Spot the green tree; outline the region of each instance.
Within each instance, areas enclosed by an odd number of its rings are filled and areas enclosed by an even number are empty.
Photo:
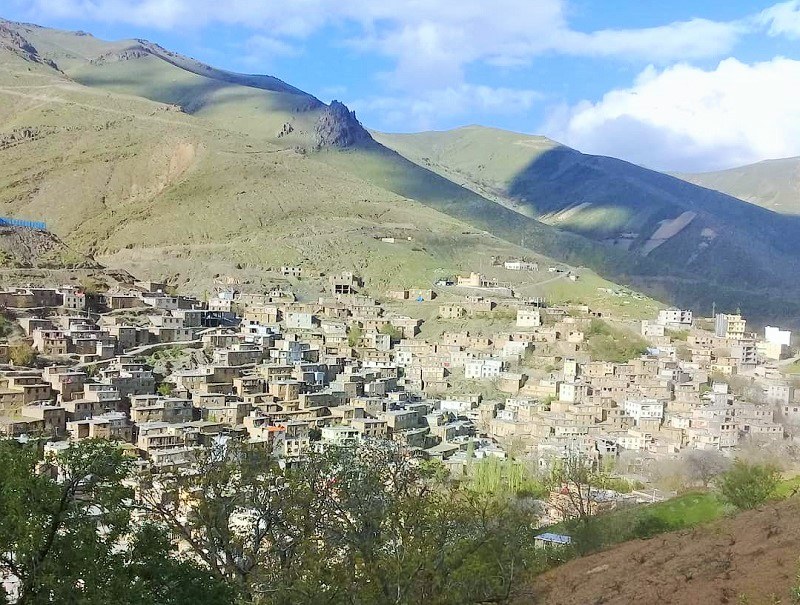
[[[348,332],[348,345],[351,347],[355,347],[359,345],[361,341],[363,335],[363,331],[360,326],[356,325],[350,325]]]
[[[739,509],[752,509],[757,507],[773,496],[780,480],[780,473],[774,466],[768,465],[749,464],[741,460],[736,460],[732,468],[722,476],[719,482],[719,490],[724,500]]]
[[[392,342],[399,342],[402,338],[403,333],[400,329],[393,325],[389,323],[382,325],[379,330],[380,334],[389,335]]]
[[[439,605],[487,602],[506,603],[538,560],[533,545],[535,515],[512,499],[500,499],[447,484],[441,465],[422,463],[392,442],[369,443],[350,448],[329,447],[291,465],[281,465],[268,451],[250,445],[231,442],[200,453],[198,473],[175,478],[174,499],[163,499],[163,492],[143,493],[147,508],[168,533],[180,536],[207,565],[212,575],[233,585],[242,601],[259,605],[277,605],[322,603],[355,605],[428,603]],[[179,503],[190,493],[194,499],[188,510],[181,510]]]
[[[158,394],[159,394],[165,397],[170,397],[174,389],[174,385],[170,383],[164,382],[158,386],[157,390]]]
[[[231,602],[227,587],[205,579],[209,575],[190,563],[181,562],[172,556],[168,542],[150,532],[141,533],[131,521],[130,491],[123,483],[131,469],[131,461],[116,447],[105,441],[87,440],[70,446],[58,455],[42,460],[37,446],[7,440],[0,443],[0,575],[13,575],[19,579],[19,605],[70,603],[78,605],[99,605],[110,603],[125,605],[175,604],[189,602],[163,597],[164,586],[172,587],[174,595],[191,596],[191,602],[206,605]]]
[[[32,366],[35,362],[38,356],[37,351],[28,343],[23,341],[12,345],[9,350],[9,357],[15,366]]]

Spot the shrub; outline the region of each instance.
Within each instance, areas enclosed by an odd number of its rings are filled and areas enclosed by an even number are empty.
[[[15,366],[30,366],[34,364],[37,358],[37,352],[30,344],[23,342],[10,346],[9,357]]]
[[[762,504],[774,494],[779,482],[779,472],[774,466],[766,465],[749,464],[737,459],[732,469],[723,475],[719,483],[720,493],[725,501],[741,510],[752,509]]]
[[[637,538],[646,539],[672,530],[673,527],[671,523],[665,519],[651,514],[644,514],[638,518],[632,530],[632,535]]]

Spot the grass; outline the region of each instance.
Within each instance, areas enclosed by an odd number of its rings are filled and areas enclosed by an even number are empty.
[[[613,327],[601,319],[593,319],[587,334],[587,345],[593,360],[608,361],[621,363],[635,358],[647,351],[647,343],[640,337],[631,332]]]
[[[661,533],[688,529],[710,523],[736,511],[734,508],[722,501],[714,491],[698,491],[688,493],[660,502],[623,508],[592,518],[587,530],[576,531],[576,539],[587,541],[579,550],[584,554],[635,539],[651,537]],[[800,486],[800,476],[781,481],[773,496],[773,500],[781,500],[793,495]],[[563,522],[553,527],[552,531],[569,533],[571,531]]]
[[[728,509],[713,492],[698,492],[685,494],[672,499],[646,506],[646,514],[663,521],[670,526],[676,529],[681,529],[712,521],[722,517]]]
[[[1,171],[0,212],[46,219],[71,247],[148,278],[170,277],[184,289],[198,292],[210,288],[215,275],[258,283],[264,268],[281,263],[362,268],[373,275],[376,285],[413,286],[429,278],[437,268],[458,269],[475,243],[520,256],[531,251],[651,288],[692,303],[706,286],[708,267],[733,264],[719,262],[722,253],[733,255],[738,273],[741,250],[720,248],[720,241],[690,264],[630,254],[533,220],[521,202],[504,198],[501,190],[521,179],[538,194],[523,196],[552,211],[584,198],[595,206],[576,214],[574,229],[605,230],[611,222],[660,221],[659,209],[674,207],[674,196],[658,193],[676,186],[673,180],[609,160],[589,169],[580,155],[551,153],[558,145],[544,138],[473,127],[424,137],[420,146],[413,137],[397,138],[417,150],[407,158],[380,147],[343,152],[295,153],[310,146],[320,109],[305,95],[271,91],[208,78],[155,57],[93,63],[88,60],[127,45],[41,29],[34,34],[34,45],[51,55],[71,75],[88,86],[78,86],[55,71],[3,51],[0,60],[0,128],[24,124],[42,129],[43,137],[5,150]],[[366,242],[376,231],[399,226],[417,233],[418,250],[381,250]],[[578,284],[551,283],[546,289],[553,300],[594,298],[596,288]],[[558,179],[538,178],[527,169],[544,158],[545,177],[559,156],[566,161]],[[624,296],[613,306],[635,318],[640,315],[638,298]],[[710,200],[713,211],[740,213],[740,226],[748,213]],[[151,100],[182,104],[190,115],[169,109]],[[664,273],[702,281],[658,280]],[[720,286],[741,281],[713,273]],[[682,257],[695,249],[681,245],[672,256]],[[775,297],[776,310],[794,292]],[[292,133],[278,137],[287,121],[293,125]],[[757,303],[770,299],[759,293]],[[764,230],[775,231],[774,220]]]
[[[780,370],[785,374],[796,375],[800,375],[800,361],[796,361],[791,364],[781,367]]]

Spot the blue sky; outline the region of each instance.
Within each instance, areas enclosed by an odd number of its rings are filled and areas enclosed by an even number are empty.
[[[800,112],[792,100],[800,84],[800,0],[777,2],[749,0],[675,0],[668,2],[617,0],[242,0],[225,3],[214,0],[0,0],[0,16],[54,27],[84,30],[106,39],[146,38],[221,68],[274,75],[327,101],[336,98],[350,105],[368,127],[388,131],[443,129],[474,123],[549,136],[586,152],[612,155],[662,170],[695,171],[723,168],[775,157],[800,155]]]

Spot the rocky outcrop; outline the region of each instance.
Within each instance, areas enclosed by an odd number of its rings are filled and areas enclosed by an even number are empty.
[[[334,100],[323,112],[317,121],[314,131],[314,150],[335,148],[333,149],[342,149],[376,144],[374,139],[356,118],[355,112],[351,111],[341,102]]]
[[[46,65],[55,69],[58,69],[54,62],[40,56],[37,49],[24,37],[6,25],[6,22],[0,20],[0,49],[6,49],[29,61]]]
[[[142,46],[137,45],[118,51],[113,51],[90,60],[90,63],[94,65],[103,65],[103,64],[142,58],[152,54],[150,51]]]
[[[0,268],[5,269],[36,268],[59,269],[98,269],[103,268],[95,260],[72,249],[55,235],[48,231],[0,224]]]

